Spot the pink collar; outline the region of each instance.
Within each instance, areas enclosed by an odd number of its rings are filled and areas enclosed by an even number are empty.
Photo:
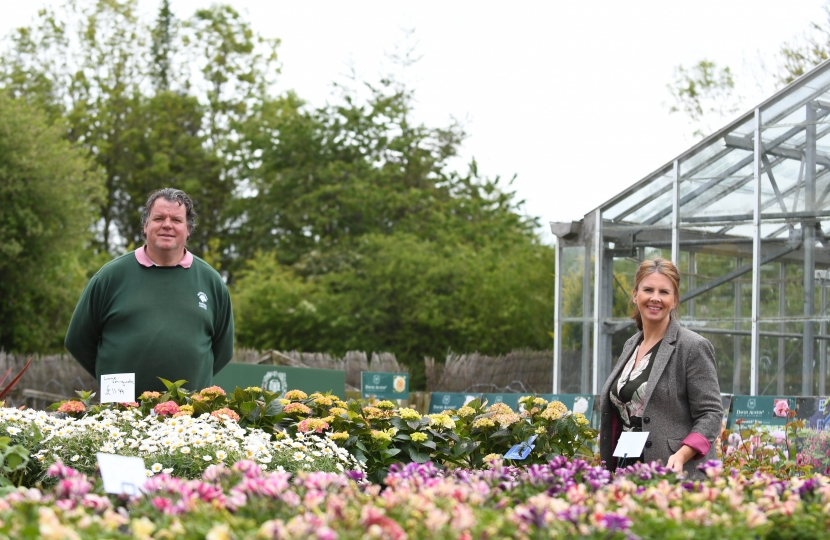
[[[142,266],[148,267],[159,266],[152,261],[146,253],[146,245],[135,250],[135,256],[137,260]],[[176,265],[184,268],[188,268],[192,265],[193,259],[192,253],[185,249],[185,253],[182,259]]]

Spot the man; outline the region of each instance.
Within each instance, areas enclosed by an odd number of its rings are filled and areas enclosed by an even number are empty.
[[[192,255],[185,247],[197,219],[191,199],[181,190],[166,188],[152,192],[141,215],[145,245],[104,265],[91,279],[82,294],[71,319],[64,345],[80,364],[100,382],[101,375],[120,373],[135,373],[136,396],[147,390],[165,391],[165,387],[158,377],[172,381],[186,379],[185,389],[199,390],[211,385],[213,376],[229,362],[233,355],[233,316],[229,293],[219,274],[204,261]]]

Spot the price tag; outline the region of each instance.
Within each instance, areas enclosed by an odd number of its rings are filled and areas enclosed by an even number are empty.
[[[510,448],[506,454],[504,454],[505,459],[518,460],[523,460],[527,458],[535,446],[533,443],[536,439],[538,435],[532,435],[527,441],[517,444]]]
[[[128,402],[135,402],[135,373],[122,373],[120,374],[113,374],[101,375],[101,403]]]
[[[105,453],[96,454],[102,478],[105,493],[136,495],[140,494],[142,488],[148,477],[143,459],[136,457],[131,457]]]
[[[616,448],[613,453],[613,457],[620,457],[635,458],[642,455],[644,447],[650,432],[622,432]]]

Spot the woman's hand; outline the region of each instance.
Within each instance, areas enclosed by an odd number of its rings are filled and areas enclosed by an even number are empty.
[[[696,455],[697,451],[687,445],[683,445],[679,451],[669,457],[666,466],[678,473],[681,473],[686,462]]]

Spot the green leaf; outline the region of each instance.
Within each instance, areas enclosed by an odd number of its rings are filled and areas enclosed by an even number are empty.
[[[415,448],[410,445],[407,449],[409,455],[412,461],[416,463],[424,463],[430,460],[430,456],[427,454],[421,453]]]

